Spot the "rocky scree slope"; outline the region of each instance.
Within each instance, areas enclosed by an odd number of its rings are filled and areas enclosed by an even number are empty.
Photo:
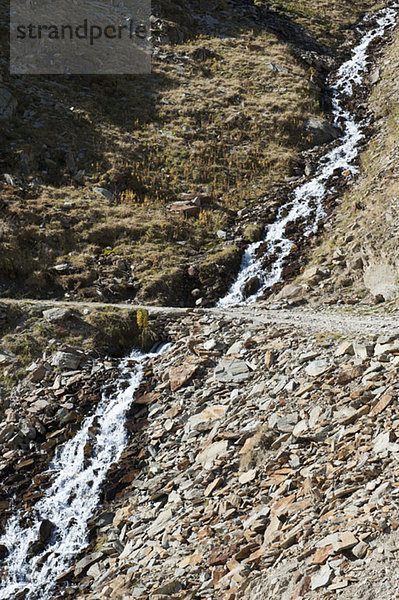
[[[265,598],[359,598],[363,596],[390,600],[397,576],[397,531],[399,524],[397,477],[399,452],[397,406],[399,355],[399,331],[391,330],[387,335],[357,334],[355,338],[328,332],[317,334],[290,326],[254,324],[249,319],[196,312],[166,328],[174,342],[170,352],[150,363],[151,374],[134,402],[146,412],[144,427],[132,436],[122,460],[110,478],[110,490],[122,483],[114,500],[106,502],[91,523],[91,545],[61,582],[56,596],[95,600],[108,598],[152,600],[212,598],[259,600]]]

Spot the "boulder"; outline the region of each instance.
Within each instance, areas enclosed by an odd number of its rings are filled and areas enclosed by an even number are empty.
[[[260,281],[258,277],[255,276],[248,280],[244,286],[243,293],[245,299],[255,294],[259,289],[260,285]]]
[[[82,360],[83,356],[81,352],[74,351],[72,349],[68,351],[58,351],[53,355],[51,363],[53,366],[61,368],[63,370],[74,370],[78,368]]]
[[[39,529],[39,537],[40,541],[42,544],[46,544],[49,540],[55,528],[55,526],[50,520],[46,519],[44,519],[41,523]]]
[[[303,122],[303,128],[306,136],[310,138],[312,145],[322,145],[326,143],[329,143],[339,138],[342,134],[341,129],[333,125],[326,120],[319,117],[311,117]]]

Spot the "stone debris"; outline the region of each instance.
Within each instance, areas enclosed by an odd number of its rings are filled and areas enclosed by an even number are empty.
[[[393,353],[375,354],[376,339],[337,340],[332,336],[303,335],[286,326],[256,325],[234,317],[221,318],[195,311],[176,326],[169,324],[169,333],[174,342],[170,351],[150,363],[144,396],[139,396],[135,405],[145,416],[143,430],[135,428],[119,465],[109,476],[105,505],[92,520],[90,546],[76,564],[84,569],[69,578],[68,588],[79,589],[77,599],[134,598],[146,600],[199,598],[229,600],[257,600],[259,590],[274,598],[326,599],[349,590],[358,582],[370,556],[387,533],[399,528],[397,477],[399,473],[399,421],[396,417],[399,366]],[[98,555],[94,563],[80,562],[97,551]]]

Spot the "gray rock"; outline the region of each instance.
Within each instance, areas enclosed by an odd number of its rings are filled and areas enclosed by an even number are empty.
[[[332,571],[328,565],[324,565],[315,575],[312,576],[311,581],[311,587],[313,591],[319,588],[327,586],[329,582],[332,575]]]
[[[0,120],[8,120],[12,118],[15,114],[18,105],[17,101],[10,91],[6,88],[0,85]]]
[[[109,201],[112,201],[114,197],[114,195],[111,191],[101,187],[94,187],[93,190],[97,195]]]
[[[173,518],[173,514],[171,509],[167,509],[162,512],[159,515],[151,525],[148,530],[148,537],[151,539],[155,537],[166,529],[167,526]]]
[[[65,273],[69,271],[69,267],[70,268],[68,263],[64,263],[54,266],[54,270],[60,273]]]
[[[309,283],[316,283],[320,281],[322,279],[328,276],[328,274],[329,273],[317,266],[312,266],[305,270],[303,274],[302,273],[302,278]]]
[[[43,317],[47,320],[51,322],[60,322],[66,319],[71,314],[71,310],[70,309],[60,308],[54,308],[43,311]]]
[[[47,372],[46,369],[43,364],[41,364],[33,363],[27,370],[28,374],[29,372],[29,377],[32,382],[35,383],[42,381],[44,377],[45,377]]]
[[[368,548],[369,548],[368,544],[363,541],[360,541],[356,546],[352,548],[352,551],[353,555],[360,559],[364,558],[366,556]]]
[[[346,355],[346,354],[351,355],[355,354],[354,353],[354,349],[352,341],[344,340],[338,347],[335,353],[335,357],[340,357]]]
[[[16,360],[16,356],[14,354],[4,351],[0,351],[0,364],[5,365],[5,364],[9,364],[15,361]]]
[[[50,402],[44,399],[39,399],[31,404],[28,410],[29,413],[36,414],[44,411],[46,408],[50,406]]]
[[[181,588],[181,584],[179,580],[172,580],[163,584],[153,592],[155,596],[156,595],[163,596],[161,595],[169,596],[175,594],[179,592]]]
[[[276,426],[278,430],[279,431],[283,433],[291,433],[294,429],[299,420],[299,416],[298,413],[294,413],[287,415],[278,420]]]
[[[102,552],[98,551],[90,554],[82,558],[75,566],[74,571],[74,575],[77,576],[84,572],[87,568],[102,558],[103,554]]]
[[[303,290],[301,286],[297,286],[292,284],[286,284],[280,291],[277,295],[276,298],[277,302],[279,300],[288,299],[300,296],[302,294]]]
[[[81,362],[83,357],[81,353],[70,352],[62,351],[57,351],[54,355],[51,361],[52,366],[58,367],[64,370],[74,370],[78,368]]]
[[[247,298],[253,295],[259,290],[260,286],[261,283],[259,278],[255,276],[250,279],[244,286],[243,292],[244,298]]]
[[[306,135],[310,137],[313,144],[316,145],[320,145],[331,142],[343,135],[341,130],[327,121],[319,117],[311,117],[303,122],[303,127]]]
[[[248,367],[244,361],[238,359],[232,358],[223,358],[219,363],[215,369],[214,374],[215,379],[221,382],[228,383],[238,383],[244,381],[248,378],[250,373]]]
[[[373,351],[374,349],[373,345],[360,344],[356,342],[353,344],[353,348],[355,353],[356,358],[363,361],[368,359],[367,358],[373,355]]]
[[[374,355],[378,357],[384,354],[390,354],[394,353],[399,352],[399,339],[396,340],[390,343],[377,343],[374,350]]]
[[[36,438],[37,432],[35,428],[31,425],[30,425],[28,421],[24,419],[20,422],[19,427],[19,432],[22,436],[31,440],[33,440]]]
[[[306,373],[311,377],[315,377],[319,376],[324,373],[330,368],[330,365],[326,360],[322,359],[318,359],[320,360],[315,360],[310,363],[309,364],[305,369]]]

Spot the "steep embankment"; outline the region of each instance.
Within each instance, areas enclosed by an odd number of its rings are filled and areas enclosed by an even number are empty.
[[[399,87],[397,73],[399,62],[399,38],[397,34],[378,56],[378,60],[369,78],[373,87],[367,106],[371,128],[365,149],[361,156],[361,173],[356,183],[352,184],[335,214],[325,226],[325,234],[320,245],[310,257],[311,267],[295,283],[295,289],[286,289],[286,297],[292,296],[310,302],[326,301],[366,305],[375,302],[382,308],[389,309],[397,305],[399,293],[399,262],[397,242],[399,222],[398,203],[398,169]]]

